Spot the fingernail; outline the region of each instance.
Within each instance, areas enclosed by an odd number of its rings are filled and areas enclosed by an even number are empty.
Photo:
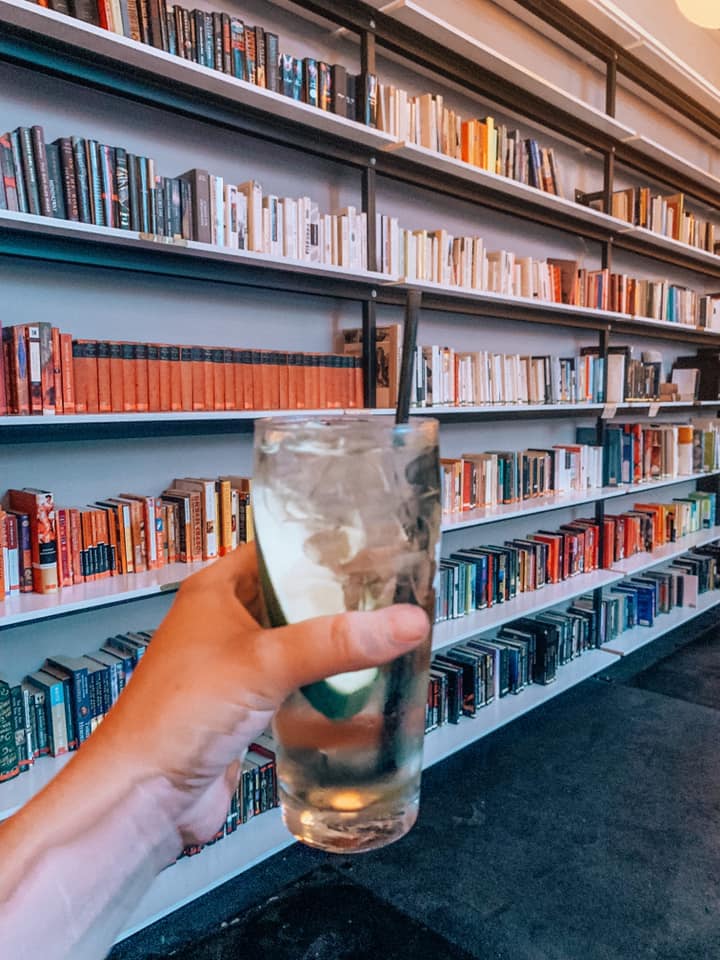
[[[399,604],[387,609],[387,613],[390,618],[394,639],[401,644],[414,645],[427,636],[430,626],[429,619],[422,608],[409,604]]]

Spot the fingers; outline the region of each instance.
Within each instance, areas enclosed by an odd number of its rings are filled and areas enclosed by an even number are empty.
[[[183,584],[185,595],[197,588],[203,590],[214,588],[230,588],[239,601],[257,621],[260,613],[260,598],[256,554],[254,542],[240,544],[236,549],[186,580]]]
[[[416,606],[403,604],[372,612],[356,612],[320,618],[262,632],[257,641],[262,645],[262,661],[271,665],[270,675],[279,695],[284,696],[297,687],[339,673],[375,666],[392,660],[409,651],[427,637],[430,627],[428,617],[422,609]]]

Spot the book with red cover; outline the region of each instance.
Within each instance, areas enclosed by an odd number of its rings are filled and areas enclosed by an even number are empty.
[[[111,365],[111,353],[109,341],[97,341],[97,348],[98,403],[98,412],[107,413],[113,411],[112,392]]]
[[[13,489],[8,491],[8,504],[13,510],[28,514],[30,518],[31,545],[33,568],[33,590],[44,595],[58,591],[56,522],[53,494],[49,491],[32,488],[25,488],[21,490]]]
[[[52,346],[52,359],[55,414],[64,414],[64,396],[62,380],[61,336],[59,328],[54,325],[51,330]],[[1,395],[2,389],[0,386],[0,393]]]

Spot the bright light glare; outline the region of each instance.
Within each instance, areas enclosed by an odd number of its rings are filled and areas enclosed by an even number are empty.
[[[676,0],[676,4],[683,15],[693,23],[704,28],[720,29],[720,3],[716,0]]]

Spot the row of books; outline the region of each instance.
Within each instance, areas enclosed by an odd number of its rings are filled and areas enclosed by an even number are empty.
[[[0,355],[0,414],[37,415],[185,411],[342,409],[363,406],[363,382],[360,356],[226,348],[194,345],[151,344],[136,342],[77,339],[46,322],[5,327],[2,331],[2,351]]]
[[[450,347],[437,345],[417,345],[415,352],[411,398],[412,405],[420,407],[451,406],[474,406],[494,404],[604,403],[604,359],[592,348],[576,356],[562,357],[546,355],[530,356],[496,353],[489,351],[458,351]]]
[[[280,36],[259,25],[251,26],[238,17],[217,11],[193,10],[161,0],[38,0],[42,5],[180,57],[319,108],[375,126],[377,78],[374,74],[353,76],[341,65],[329,64],[312,57],[299,58],[280,51]]]
[[[6,509],[0,508],[0,599],[30,592],[49,594],[77,585],[119,575],[141,573],[177,562],[186,563],[214,559],[231,551],[240,543],[254,539],[250,479],[242,477],[222,477],[218,479],[178,478],[158,496],[121,493],[82,507],[57,506],[52,492],[35,488],[10,489],[5,497]]]
[[[556,158],[552,147],[541,147],[534,138],[522,138],[519,131],[497,123],[491,115],[481,119],[463,119],[459,113],[446,105],[442,95],[429,93],[415,96],[396,86],[379,82],[377,86],[376,127],[399,139],[465,162],[495,174],[515,180],[552,194],[561,195]]]
[[[230,249],[255,251],[274,257],[367,270],[366,215],[349,206],[337,214],[321,213],[317,204],[308,197],[292,198],[266,194],[255,179],[236,185],[197,167],[176,177],[161,176],[153,159],[133,154],[121,148],[78,137],[61,137],[46,145],[42,126],[16,128],[0,137],[0,208],[8,210],[126,230],[174,239],[192,240]]]
[[[716,233],[717,225],[710,221],[697,215],[687,208],[685,195],[681,193],[666,196],[655,194],[647,187],[630,187],[614,191],[612,197],[612,215],[654,232],[715,254],[720,253],[720,236]]]
[[[711,329],[720,329],[720,295],[702,293],[667,281],[644,279],[625,274],[611,273],[606,269],[585,269],[575,260],[555,258],[538,259],[504,250],[488,251],[481,236],[456,237],[446,230],[404,229],[395,216],[380,215],[377,222],[377,245],[381,271],[406,282],[422,281],[466,289],[623,313]]]
[[[695,492],[667,503],[635,503],[632,510],[615,515],[606,514],[603,520],[580,518],[562,525],[556,530],[545,530],[496,545],[460,549],[441,559],[435,615],[436,622],[462,617],[472,612],[510,601],[520,593],[531,592],[601,568],[608,569],[615,563],[641,552],[651,553],[656,547],[672,542],[700,529],[712,529],[716,524],[716,497],[714,493]]]
[[[441,493],[443,514],[449,515],[484,507],[489,507],[574,491],[579,492],[603,486],[602,447],[585,444],[558,444],[549,449],[530,449],[519,451],[492,451],[464,454],[459,458],[441,458]]]
[[[151,641],[154,630],[118,634],[107,639],[100,649],[78,658],[59,654],[47,658],[39,669],[31,673],[21,682],[12,684],[0,677],[0,784],[28,771],[43,757],[58,757],[76,750],[93,732],[122,693]],[[255,816],[278,805],[275,746],[270,733],[263,733],[250,745],[242,765],[238,788],[232,798],[226,819],[214,839],[218,840]],[[184,851],[185,856],[198,852],[200,848],[189,848]]]
[[[696,419],[687,424],[614,423],[605,426],[603,438],[603,486],[638,483],[658,479],[686,476],[692,474],[720,470],[720,432],[717,419]],[[577,427],[576,432],[577,443],[596,443],[594,428]]]
[[[516,620],[504,626],[493,637],[478,635],[433,657],[426,710],[426,732],[448,723],[458,723],[461,717],[475,717],[480,709],[505,696],[522,693],[531,683],[548,684],[557,679],[559,668],[596,646],[606,646],[636,626],[652,627],[656,619],[678,607],[696,607],[700,595],[720,588],[720,545],[716,542],[696,549],[679,557],[666,567],[626,579],[604,591],[597,609],[592,595],[580,596],[565,610],[553,610]]]

